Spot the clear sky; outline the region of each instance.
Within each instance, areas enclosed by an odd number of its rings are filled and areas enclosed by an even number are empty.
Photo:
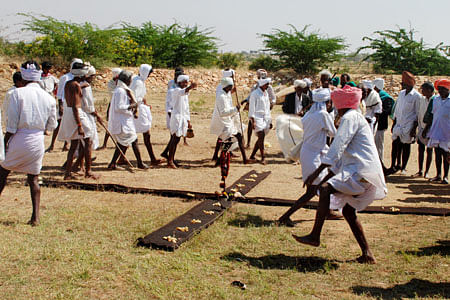
[[[343,36],[352,51],[363,44],[362,37],[368,35],[377,30],[394,29],[398,26],[406,28],[412,27],[418,31],[417,37],[423,37],[426,42],[433,46],[440,42],[450,45],[449,23],[450,0],[393,0],[361,1],[351,0],[343,1],[261,0],[257,1],[229,0],[225,1],[205,0],[182,1],[178,0],[164,1],[140,0],[136,1],[94,0],[65,1],[61,0],[0,0],[1,4],[0,18],[1,34],[16,32],[20,29],[21,18],[14,15],[19,12],[42,14],[74,22],[89,22],[105,27],[122,21],[137,25],[149,21],[158,24],[172,24],[176,19],[179,23],[191,25],[197,24],[202,28],[211,27],[214,31],[213,35],[220,39],[220,50],[225,51],[259,50],[263,48],[262,39],[258,37],[258,33],[267,33],[276,28],[288,30],[287,24],[292,24],[299,29],[310,23],[312,29],[332,37]],[[18,37],[14,34],[9,37]]]

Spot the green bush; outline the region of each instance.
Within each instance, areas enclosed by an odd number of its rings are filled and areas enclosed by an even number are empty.
[[[219,68],[223,69],[230,68],[235,69],[243,64],[244,60],[244,58],[242,54],[238,53],[234,53],[226,52],[228,53],[219,54],[217,58],[216,64]]]
[[[401,72],[405,70],[409,71],[416,75],[450,75],[450,71],[449,46],[445,46],[441,43],[432,48],[428,48],[422,39],[418,41],[414,39],[414,29],[407,30],[400,28],[397,31],[393,30],[375,31],[376,37],[364,37],[362,41],[368,41],[369,45],[358,48],[358,53],[363,50],[368,49],[374,51],[365,58],[365,60],[371,60],[374,64],[374,71],[380,73],[388,72],[390,70],[397,72]]]
[[[249,69],[252,70],[264,69],[268,71],[273,72],[280,70],[282,68],[281,65],[280,61],[276,59],[269,55],[260,55],[252,61],[249,66]]]
[[[307,33],[308,26],[306,26],[300,31],[296,29],[293,25],[290,25],[291,29],[289,32],[276,29],[272,33],[259,35],[264,39],[265,50],[275,55],[279,58],[281,68],[290,68],[300,74],[314,73],[324,66],[332,62],[337,61],[342,57],[341,52],[347,47],[344,43],[344,39],[340,37],[329,38],[315,33]]]

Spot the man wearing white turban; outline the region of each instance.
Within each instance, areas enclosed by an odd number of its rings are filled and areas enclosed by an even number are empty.
[[[12,93],[8,109],[8,116],[6,128],[6,133],[4,138],[6,149],[4,160],[0,165],[0,195],[6,185],[7,177],[11,171],[19,172],[27,174],[27,182],[30,188],[33,210],[31,218],[28,224],[35,226],[39,224],[40,189],[38,179],[41,169],[45,150],[44,141],[44,130],[53,131],[57,126],[56,104],[54,98],[42,89],[38,83],[41,76],[41,71],[38,64],[33,61],[28,61],[22,64],[21,71],[22,76],[25,86],[17,89]]]
[[[151,161],[151,165],[155,166],[160,164],[161,160],[156,158],[154,154],[151,142],[151,137],[150,132],[152,121],[151,106],[147,102],[145,97],[147,93],[145,82],[150,76],[153,71],[152,67],[147,64],[142,64],[139,69],[139,75],[134,77],[131,84],[130,88],[134,93],[138,106],[138,118],[134,120],[136,131],[136,133],[143,133],[144,146],[145,145]]]
[[[266,78],[258,80],[258,88],[251,93],[249,100],[249,120],[258,137],[253,150],[250,157],[250,162],[255,162],[255,156],[257,151],[260,150],[261,158],[261,163],[266,164],[264,152],[264,142],[265,136],[269,131],[272,127],[271,110],[271,104],[267,90],[271,82],[271,78]]]
[[[247,160],[242,138],[242,134],[236,126],[234,119],[238,115],[240,107],[239,103],[235,106],[233,106],[231,92],[235,83],[231,77],[223,77],[220,84],[222,90],[217,95],[211,123],[210,132],[218,136],[219,149],[223,142],[229,140],[234,136],[238,140],[238,144],[242,155],[244,164],[246,164]],[[215,159],[219,162],[218,158]]]
[[[369,124],[374,134],[377,130],[379,116],[381,115],[382,111],[382,102],[379,95],[373,88],[374,86],[372,80],[363,80],[362,83],[365,90],[365,95],[367,96],[363,99],[366,108],[365,117]]]
[[[66,168],[64,180],[76,179],[72,174],[72,168],[75,151],[79,149],[79,156],[84,155],[85,163],[85,177],[88,178],[98,179],[98,176],[92,173],[91,169],[92,161],[91,152],[92,154],[92,139],[94,135],[94,129],[90,120],[82,108],[83,95],[80,83],[85,80],[85,76],[88,74],[89,66],[82,63],[74,63],[72,67],[71,72],[74,78],[65,83],[64,99],[65,99],[63,116],[61,122],[61,127],[58,135],[58,139],[64,141],[70,141],[70,146],[65,164]]]
[[[385,132],[388,127],[388,119],[392,112],[393,106],[395,102],[393,98],[385,91],[383,90],[385,81],[381,78],[376,78],[373,82],[374,86],[374,90],[378,93],[382,102],[382,111],[378,119],[378,123],[377,130],[375,136],[375,142],[379,156],[383,166],[383,169],[385,170],[383,161],[384,153],[384,138]]]

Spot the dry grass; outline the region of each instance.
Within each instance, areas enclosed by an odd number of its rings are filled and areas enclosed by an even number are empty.
[[[215,224],[195,237],[174,253],[170,253],[134,247],[135,240],[156,229],[196,204],[174,199],[141,195],[129,195],[55,189],[43,189],[42,225],[34,229],[25,225],[30,209],[28,190],[24,186],[10,185],[3,192],[0,210],[0,299],[7,299],[218,299],[258,299],[357,298],[380,297],[386,299],[399,299],[405,297],[449,297],[448,268],[449,262],[449,221],[445,217],[361,215],[368,237],[379,263],[373,266],[361,265],[352,261],[360,252],[344,220],[326,222],[321,248],[311,248],[299,245],[291,237],[292,232],[300,234],[310,231],[315,211],[302,210],[294,217],[303,221],[294,229],[273,226],[272,220],[285,209],[238,204]],[[248,289],[243,291],[229,285],[234,279],[247,283]],[[447,244],[439,246],[439,239]]]

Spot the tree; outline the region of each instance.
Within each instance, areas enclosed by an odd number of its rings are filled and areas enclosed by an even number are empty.
[[[444,46],[442,42],[432,48],[428,48],[422,38],[418,41],[414,39],[414,29],[407,30],[399,27],[398,31],[394,30],[374,31],[375,37],[363,37],[363,41],[368,41],[370,45],[364,46],[359,48],[357,53],[367,49],[373,50],[374,52],[366,56],[364,60],[371,60],[374,64],[374,71],[381,73],[391,70],[399,73],[405,70],[409,71],[417,75],[450,75],[449,46]]]
[[[230,68],[235,69],[243,63],[244,59],[243,55],[239,53],[235,53],[227,52],[228,53],[219,54],[217,58],[216,65],[220,68],[224,69],[226,68]]]
[[[289,32],[276,29],[271,34],[263,34],[259,35],[264,39],[265,50],[277,56],[280,61],[280,67],[285,68],[291,68],[298,73],[303,74],[317,72],[319,68],[338,60],[342,57],[342,51],[347,48],[344,43],[344,39],[340,37],[331,38],[320,35],[316,32],[307,33],[308,26],[306,26],[300,31],[296,29],[293,25],[288,25],[292,28]]]
[[[269,55],[260,55],[252,61],[249,66],[249,69],[252,70],[264,69],[268,71],[273,72],[277,71],[281,69],[280,62],[278,59],[276,59]]]

